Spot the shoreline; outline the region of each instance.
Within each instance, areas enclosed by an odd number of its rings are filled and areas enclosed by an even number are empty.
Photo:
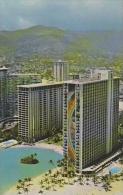
[[[46,172],[34,177],[32,177],[32,182],[31,183],[33,184],[30,189],[31,191],[30,190],[29,195],[34,195],[32,194],[36,195],[37,193],[37,195],[40,193],[38,193],[40,190],[40,184],[39,184],[41,179],[45,176],[46,173],[48,173],[47,170]],[[17,195],[18,193],[16,189],[17,183],[14,185],[13,185],[10,189],[3,193],[5,194],[2,195]],[[58,168],[55,168],[53,169],[52,170],[53,173],[58,170]],[[23,195],[23,193],[21,194]]]
[[[45,191],[44,192],[43,194],[46,195],[121,195],[121,194],[123,195],[123,187],[122,189],[123,182],[122,180],[113,182],[111,185],[112,187],[110,191],[105,191],[102,187],[101,185],[93,185],[95,184],[91,181],[88,181],[87,183],[86,179],[83,183],[83,185],[80,185],[78,182],[73,185],[67,184],[66,184],[62,187],[58,187],[56,191],[53,191],[53,189]],[[13,146],[13,148],[30,147],[40,148],[49,149],[62,155],[63,155],[63,149],[61,146],[57,146],[53,144],[42,143],[41,141],[41,143],[37,143],[33,146],[27,145],[19,145]],[[47,172],[46,172],[34,177],[32,177],[32,181],[31,183],[33,184],[30,188],[28,195],[39,195],[39,191],[41,190],[40,186],[40,182],[44,177]],[[13,186],[2,195],[16,195],[18,194],[16,189],[17,183]],[[61,168],[59,167],[55,167],[57,168],[52,169],[52,173],[54,173]],[[24,195],[23,192],[22,195]],[[90,184],[87,184],[88,183]]]
[[[105,191],[102,187],[96,186],[90,182],[88,186],[86,183],[83,185],[78,184],[80,183],[76,183],[73,185],[67,184],[63,187],[58,187],[56,191],[51,190],[42,192],[45,195],[123,195],[122,180],[120,181],[115,181],[115,183],[112,183],[112,187],[110,191]],[[41,190],[39,182],[43,178],[45,174],[42,174],[36,177],[32,178],[32,184],[33,184],[30,188],[28,195],[39,195],[39,191]],[[16,184],[15,186],[11,187],[8,191],[3,194],[4,195],[16,195],[18,194],[16,188]],[[54,172],[59,169],[53,169],[52,172]],[[22,195],[24,195],[23,192]]]
[[[61,155],[63,155],[63,148],[60,146],[55,145],[53,144],[49,144],[41,142],[40,143],[39,142],[35,143],[35,144],[31,146],[32,145],[28,145],[20,144],[22,145],[17,144],[19,145],[14,145],[9,148],[35,148],[42,149],[46,149],[56,152]],[[40,184],[38,184],[40,181],[44,176],[47,172],[46,170],[46,172],[38,175],[39,176],[32,177],[33,185],[34,187],[35,185],[34,189],[31,189],[31,195],[33,195],[32,191],[35,191],[36,186]],[[14,184],[14,185],[10,187],[7,191],[5,191],[3,195],[17,195],[17,191],[16,189],[17,183]],[[57,168],[52,169],[52,172],[54,172],[60,169],[58,168],[60,167],[55,167]]]
[[[33,145],[15,145],[9,148],[30,148],[28,147],[33,148],[34,147],[35,148],[44,149],[48,149],[58,153],[61,155],[63,155],[63,148],[60,146],[59,146],[52,144],[42,143],[44,142],[38,143],[38,142]]]

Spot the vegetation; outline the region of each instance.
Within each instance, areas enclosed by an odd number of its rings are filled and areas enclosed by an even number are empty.
[[[72,185],[74,185],[75,182],[79,183],[81,185],[85,185],[83,184],[89,185],[93,182],[95,186],[102,186],[105,191],[111,191],[112,185],[111,187],[111,183],[115,181],[115,180],[118,181],[123,179],[123,173],[122,173],[118,175],[114,175],[108,174],[104,176],[98,176],[95,174],[88,176],[90,175],[81,175],[77,177],[76,176],[74,173],[73,165],[72,167],[69,163],[70,168],[66,171],[63,167],[64,163],[65,163],[66,159],[62,159],[61,161],[58,161],[58,165],[60,166],[59,170],[57,170],[54,172],[53,173],[50,169],[49,172],[45,174],[45,176],[41,179],[40,183],[41,189],[39,192],[40,193],[42,193],[47,190],[52,190],[56,191],[59,187],[62,187],[67,184]],[[73,163],[72,162],[68,162],[71,163]],[[70,161],[70,159],[68,160]]]
[[[51,80],[53,79],[52,70],[53,60],[48,57],[41,56],[37,55],[32,55],[31,58],[28,58],[24,60],[21,67],[21,71],[24,73],[36,73],[41,75],[41,79],[43,79],[43,78],[48,80],[52,79]]]
[[[121,123],[118,128],[118,136],[119,148],[122,150],[123,146],[123,124]],[[122,151],[122,152],[123,152],[123,151]]]
[[[110,173],[106,175],[102,176],[98,176],[97,174],[87,175],[80,175],[76,176],[73,164],[74,162],[70,159],[66,157],[63,159],[58,161],[58,166],[57,170],[54,171],[50,170],[42,176],[39,184],[40,186],[39,194],[43,194],[45,191],[54,190],[52,191],[56,191],[60,188],[58,187],[63,187],[67,184],[72,185],[77,182],[78,183],[81,185],[89,185],[93,183],[96,186],[104,187],[103,188],[107,193],[107,191],[111,191],[112,186],[112,182],[117,181],[123,180],[123,172],[117,175],[113,175]],[[28,194],[30,184],[28,179],[24,179],[24,181],[20,180],[18,182],[17,189],[20,193],[24,192]],[[49,162],[49,163],[53,164],[52,158]],[[67,169],[63,167],[65,167],[65,165],[67,165]]]
[[[60,168],[57,170],[53,172],[50,169],[49,172],[45,174],[45,176],[41,179],[40,183],[41,191],[40,189],[39,193],[42,193],[47,190],[51,190],[55,191],[58,189],[56,188],[62,187],[66,184],[68,184],[73,185],[75,181],[73,176],[72,178],[71,175],[71,174],[65,171],[63,167],[61,168]]]
[[[118,130],[118,134],[120,139],[123,139],[123,124],[120,124]]]
[[[123,166],[123,156],[122,156],[119,161]]]
[[[17,186],[16,187],[16,188],[18,192],[18,194],[25,194],[26,193],[27,195],[30,189],[31,184],[32,186],[31,181],[33,180],[29,177],[22,180],[20,179],[19,178]]]
[[[39,160],[36,158],[37,154],[36,153],[34,154],[29,155],[31,156],[27,156],[23,158],[22,158],[20,162],[24,164],[35,164],[39,163]]]
[[[77,33],[73,32],[65,31],[55,28],[40,26],[36,26],[28,29],[19,30],[12,32],[0,32],[0,56],[4,57],[5,56],[9,63],[11,60],[9,59],[14,59],[16,65],[20,66],[21,72],[37,72],[41,74],[41,78],[45,78],[49,80],[53,80],[53,76],[51,72],[53,61],[53,59],[59,58],[67,60],[70,65],[70,72],[76,73],[83,70],[88,67],[101,67],[99,66],[108,67],[112,67],[115,71],[117,75],[123,76],[123,58],[122,54],[123,50],[122,32],[97,32]],[[47,71],[43,71],[47,68]],[[16,61],[17,59],[20,59],[16,62]],[[11,66],[14,64],[12,62]]]
[[[0,130],[0,142],[2,142],[12,139],[17,139],[18,135],[18,126],[13,127],[10,131],[10,129],[5,131],[4,130],[2,127]]]
[[[63,136],[62,132],[60,132],[55,134],[53,133],[54,134],[50,137],[49,137],[45,140],[43,141],[46,143],[51,144],[55,144],[59,146],[63,146]]]

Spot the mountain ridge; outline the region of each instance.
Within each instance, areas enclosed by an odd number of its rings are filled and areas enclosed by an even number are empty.
[[[99,52],[99,55],[103,55],[103,54],[112,56],[117,55],[121,55],[123,52],[123,31],[117,31],[87,32],[75,32],[61,29],[53,27],[50,27],[41,25],[37,25],[26,29],[22,29],[13,31],[0,31],[0,56],[7,56],[8,58],[20,56],[21,57],[29,57],[33,55],[34,54],[48,56],[53,58],[57,56],[61,58],[62,57],[67,53],[74,52],[83,53],[83,52],[88,54],[86,55],[97,55]]]

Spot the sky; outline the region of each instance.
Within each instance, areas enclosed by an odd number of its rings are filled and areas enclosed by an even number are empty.
[[[13,30],[27,28],[32,26],[39,25],[51,26],[74,31],[92,31],[119,30],[123,30],[123,0],[0,0],[0,30]]]

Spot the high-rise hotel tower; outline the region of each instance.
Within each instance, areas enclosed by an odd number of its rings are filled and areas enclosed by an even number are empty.
[[[0,70],[0,121],[4,121],[7,117],[8,116],[7,109],[7,93],[8,95],[7,88],[7,72],[8,68],[4,67],[1,67]]]
[[[56,82],[65,81],[69,79],[69,64],[68,66],[67,62],[59,60],[55,62],[54,67],[54,77],[56,81]]]
[[[52,134],[52,130],[55,129],[57,130],[62,129],[63,125],[63,83],[58,82],[60,83],[41,84],[43,83],[36,84],[20,85],[18,88],[18,106],[19,126],[19,137],[21,137],[24,141],[28,142],[32,142],[38,140],[40,140],[49,136]]]
[[[96,162],[104,158],[108,154],[112,152],[115,147],[117,147],[118,139],[118,123],[119,101],[119,78],[113,78],[112,71],[108,70],[99,70],[95,71],[94,75],[89,79],[81,81],[71,81],[65,82],[63,92],[63,106],[64,108],[63,113],[64,119],[63,117],[64,140],[64,155],[70,157],[75,163],[75,168],[77,173],[82,173],[82,170],[87,167],[92,165]]]
[[[10,74],[9,72],[8,77],[8,85],[9,83],[8,92],[8,97],[9,109],[8,111],[10,116],[13,117],[18,115],[18,85],[24,85],[36,83],[41,83],[41,78],[40,74],[30,73],[26,74],[20,73],[14,73]]]

